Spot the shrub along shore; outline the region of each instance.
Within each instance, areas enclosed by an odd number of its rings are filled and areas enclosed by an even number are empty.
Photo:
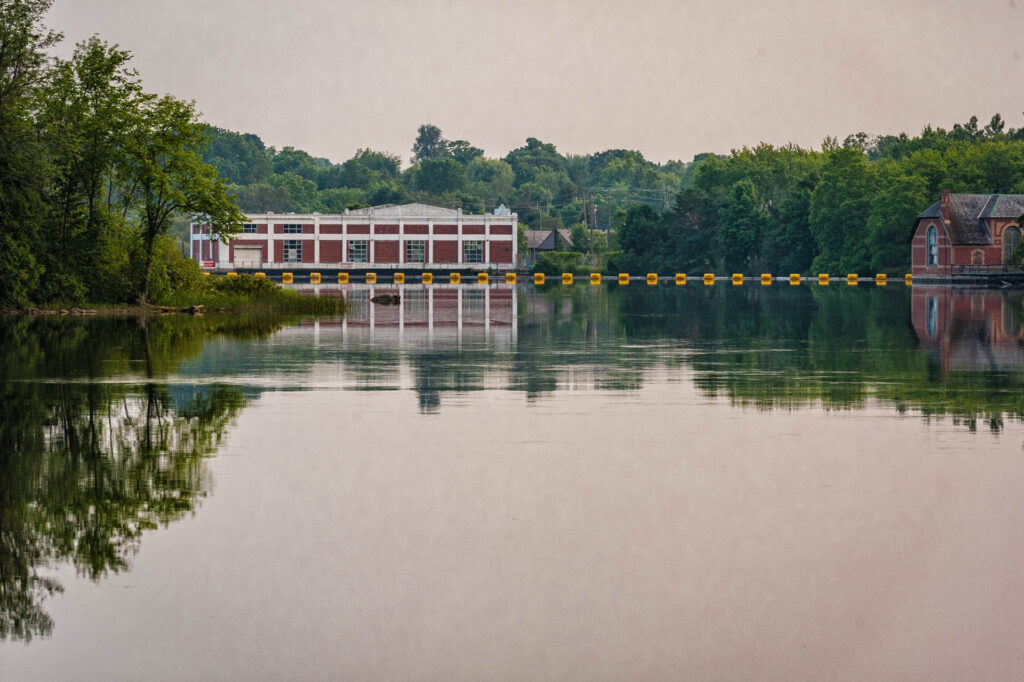
[[[234,277],[213,276],[205,277],[200,274],[198,281],[165,297],[161,304],[83,304],[71,306],[55,304],[42,307],[0,308],[1,315],[49,315],[124,316],[141,317],[172,314],[200,315],[208,313],[285,314],[336,315],[346,312],[346,301],[340,297],[302,296],[299,292],[285,288],[268,280],[245,274]]]

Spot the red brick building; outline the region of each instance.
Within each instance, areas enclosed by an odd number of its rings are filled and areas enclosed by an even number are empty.
[[[354,268],[375,270],[513,269],[517,258],[517,215],[502,206],[492,214],[466,214],[459,210],[414,203],[403,205],[388,205],[348,211],[343,214],[250,214],[242,232],[226,245],[210,239],[209,227],[195,222],[191,227],[191,255],[208,268],[269,270],[282,269],[296,270],[307,269]]]
[[[946,279],[956,274],[976,271],[999,270],[1007,265],[1007,258],[1021,240],[1021,230],[1017,220],[1024,212],[1024,195],[980,194],[953,194],[943,189],[939,200],[918,216],[911,239],[912,249],[912,273],[915,278],[932,279]]]

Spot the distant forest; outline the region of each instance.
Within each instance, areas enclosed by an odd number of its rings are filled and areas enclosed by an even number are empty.
[[[763,144],[722,155],[702,154],[687,162],[652,163],[636,151],[618,149],[583,155],[561,155],[553,144],[532,138],[500,159],[491,159],[466,140],[447,140],[435,125],[420,126],[406,168],[397,154],[363,149],[341,164],[289,147],[279,150],[266,146],[258,136],[209,127],[205,131],[209,144],[203,159],[218,168],[245,212],[341,212],[346,208],[417,201],[479,213],[506,204],[529,229],[572,229],[573,244],[565,246],[591,267],[622,271],[818,272],[900,272],[909,267],[908,236],[916,215],[938,199],[938,191],[1024,193],[1024,128],[1008,128],[998,113],[983,127],[975,117],[948,130],[927,126],[919,136],[851,134],[843,140],[827,138],[819,150]]]

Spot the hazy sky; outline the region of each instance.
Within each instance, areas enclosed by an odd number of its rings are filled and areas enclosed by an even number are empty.
[[[62,55],[93,33],[132,52],[147,89],[195,100],[206,121],[230,129],[259,134],[268,145],[289,145],[341,162],[362,146],[397,153],[407,162],[418,125],[428,122],[438,125],[448,139],[466,139],[499,157],[532,136],[554,144],[564,153],[587,153],[612,148],[638,149],[651,160],[688,159],[702,151],[723,152],[762,141],[817,146],[827,134],[841,138],[854,131],[918,133],[927,122],[947,128],[976,114],[984,123],[997,111],[1014,127],[1024,125],[1024,0],[698,0],[610,2],[538,1],[158,0],[55,0],[48,22],[67,36]]]

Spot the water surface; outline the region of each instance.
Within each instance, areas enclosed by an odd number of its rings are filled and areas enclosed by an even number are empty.
[[[367,288],[349,286],[350,315],[339,320],[164,318],[151,321],[23,319],[0,321],[0,591],[0,679],[1013,679],[1024,667],[1023,515],[1021,295],[913,287],[622,287],[404,287],[402,307],[372,306]]]

